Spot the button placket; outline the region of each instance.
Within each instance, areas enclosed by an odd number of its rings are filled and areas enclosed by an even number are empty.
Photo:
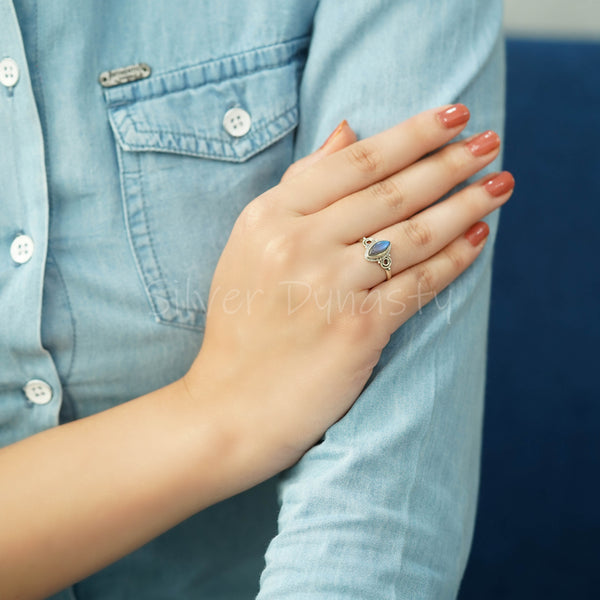
[[[22,31],[12,2],[0,2],[0,22],[2,26],[0,49],[0,118],[1,144],[3,148],[0,172],[2,183],[2,218],[5,226],[4,239],[0,247],[5,265],[9,270],[5,273],[11,293],[3,295],[1,326],[3,335],[15,351],[16,363],[10,368],[0,368],[0,387],[2,391],[1,443],[9,443],[58,424],[57,403],[61,402],[61,386],[53,356],[40,345],[43,310],[43,292],[46,248],[48,243],[48,180],[44,155],[44,134],[32,85]],[[35,68],[42,78],[46,77],[40,64],[36,64]],[[23,374],[15,383],[14,375],[19,372]]]

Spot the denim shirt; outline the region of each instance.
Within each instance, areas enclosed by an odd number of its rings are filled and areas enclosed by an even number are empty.
[[[250,200],[277,183],[290,163],[316,149],[344,117],[361,137],[369,136],[423,109],[455,101],[467,102],[474,115],[465,136],[484,128],[503,129],[503,59],[500,0],[345,0],[137,0],[71,1],[0,0],[0,444],[5,445],[50,427],[100,411],[163,386],[185,374],[201,345],[211,276],[237,215]],[[61,599],[197,599],[376,598],[451,598],[456,592],[470,547],[477,493],[491,253],[491,243],[477,264],[393,337],[374,375],[358,402],[294,468],[252,490],[205,510],[129,556],[56,596]],[[495,232],[496,215],[488,219]]]

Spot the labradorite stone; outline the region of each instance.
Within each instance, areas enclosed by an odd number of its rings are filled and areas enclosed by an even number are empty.
[[[390,245],[390,241],[378,241],[371,246],[368,253],[369,256],[374,258],[379,256],[385,253],[389,249]]]

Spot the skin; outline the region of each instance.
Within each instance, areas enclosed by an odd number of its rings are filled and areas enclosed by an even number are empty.
[[[429,292],[440,292],[476,259],[486,240],[472,244],[464,232],[509,199],[510,191],[495,198],[477,182],[438,204],[431,205],[452,188],[496,159],[498,149],[476,157],[466,141],[449,143],[466,125],[446,128],[435,109],[421,114],[387,131],[359,142],[345,123],[325,147],[289,168],[279,185],[252,201],[239,216],[214,274],[203,347],[187,374],[168,386],[104,412],[41,433],[0,450],[0,481],[7,482],[0,497],[0,597],[9,600],[43,598],[115,561],[205,507],[243,491],[294,464],[355,402],[393,332],[417,311]],[[363,259],[362,235],[392,242],[392,278],[387,282],[382,268]],[[338,306],[337,297],[348,300]]]

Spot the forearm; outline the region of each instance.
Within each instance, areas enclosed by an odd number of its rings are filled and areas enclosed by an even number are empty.
[[[105,412],[42,433],[0,450],[0,479],[3,483],[0,498],[0,597],[6,599],[43,597],[109,564],[198,511],[257,483],[261,478],[254,456],[225,415],[221,403],[205,401],[209,396],[191,399],[182,379],[171,385]]]

